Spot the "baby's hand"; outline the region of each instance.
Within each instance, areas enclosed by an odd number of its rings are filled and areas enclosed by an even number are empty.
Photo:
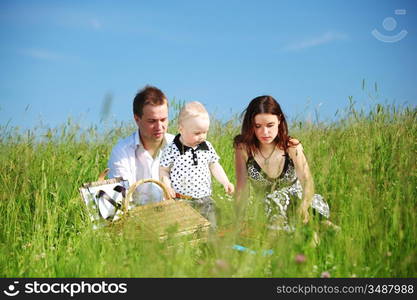
[[[227,194],[233,194],[234,192],[234,185],[232,183],[228,182],[228,183],[224,185],[224,188]]]
[[[170,187],[167,187],[168,192],[172,198],[175,198],[176,197],[176,193],[174,189]]]

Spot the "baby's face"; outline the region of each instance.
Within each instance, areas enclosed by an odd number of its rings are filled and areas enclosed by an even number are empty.
[[[180,126],[181,137],[183,144],[189,147],[195,147],[206,140],[209,127],[209,119],[205,117],[195,117],[184,120]]]

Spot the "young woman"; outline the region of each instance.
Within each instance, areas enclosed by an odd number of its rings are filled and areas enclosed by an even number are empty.
[[[264,201],[266,214],[270,223],[269,228],[290,231],[294,229],[288,219],[289,207],[299,206],[298,211],[304,223],[310,220],[309,209],[310,205],[326,218],[329,218],[329,208],[322,196],[314,193],[314,184],[306,158],[304,154],[302,144],[297,140],[288,136],[288,129],[284,114],[276,100],[270,96],[261,96],[252,100],[245,111],[241,133],[234,138],[238,206],[242,206],[249,194],[248,181],[252,185],[257,199]]]

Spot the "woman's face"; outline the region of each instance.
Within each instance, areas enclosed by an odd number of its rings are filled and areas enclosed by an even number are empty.
[[[254,119],[254,131],[257,138],[261,144],[268,144],[273,142],[276,137],[278,133],[278,126],[280,122],[278,119],[277,115],[265,113],[261,114],[257,114]]]

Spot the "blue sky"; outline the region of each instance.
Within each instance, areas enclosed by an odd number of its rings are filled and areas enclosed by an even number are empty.
[[[53,1],[14,1],[2,0],[0,6],[0,123],[29,128],[41,122],[47,126],[58,126],[70,116],[82,124],[99,123],[104,97],[112,95],[111,120],[132,121],[132,101],[136,92],[146,84],[156,85],[162,89],[170,99],[197,100],[205,104],[210,112],[227,119],[234,113],[240,113],[252,98],[268,93],[278,99],[289,118],[309,119],[317,107],[322,120],[332,120],[337,109],[346,108],[350,95],[360,104],[369,105],[369,100],[361,87],[363,78],[371,92],[376,81],[378,88],[378,100],[417,105],[417,2],[397,0],[353,1],[328,0],[308,1]],[[395,42],[382,41],[371,34],[375,29],[389,39],[407,31],[405,37]]]

